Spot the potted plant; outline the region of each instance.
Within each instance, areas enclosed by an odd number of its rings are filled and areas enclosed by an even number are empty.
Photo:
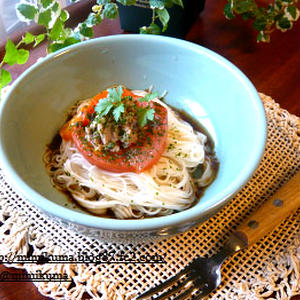
[[[68,46],[93,37],[93,27],[101,23],[104,18],[115,19],[118,15],[118,11],[129,8],[133,9],[134,17],[138,22],[131,27],[125,24],[126,14],[131,14],[125,10],[125,15],[121,17],[121,24],[124,29],[131,30],[135,32],[139,29],[139,32],[145,34],[157,34],[161,33],[176,36],[183,36],[188,27],[193,23],[194,19],[204,7],[204,0],[93,0],[94,4],[92,10],[84,21],[80,23],[73,29],[66,26],[69,15],[67,11],[62,8],[57,0],[38,0],[34,3],[29,0],[22,0],[16,7],[17,13],[20,19],[25,22],[33,21],[44,27],[45,33],[34,35],[28,31],[16,45],[9,39],[7,40],[4,57],[0,61],[0,90],[11,82],[11,74],[5,69],[5,65],[24,64],[28,60],[29,54],[28,46],[35,47],[44,40],[47,39],[48,43],[48,53],[53,52]],[[283,31],[291,29],[294,22],[298,19],[300,14],[297,5],[297,0],[277,0],[273,1],[269,0],[261,1],[266,4],[262,6],[257,5],[258,0],[228,0],[224,8],[224,14],[229,20],[240,14],[244,20],[253,20],[253,28],[258,31],[257,42],[269,42],[271,33],[276,29]],[[135,7],[142,3],[146,3],[146,7]],[[135,9],[141,9],[147,15],[143,15]],[[185,11],[181,10],[185,7]]]
[[[119,3],[118,6],[120,17],[121,28],[126,31],[137,33],[152,33],[157,34],[161,33],[165,35],[176,37],[183,38],[199,15],[199,13],[204,9],[205,0],[191,0],[169,1],[169,4],[164,4],[165,1],[137,0],[134,5],[129,6]],[[148,26],[144,25],[146,24],[151,24]]]

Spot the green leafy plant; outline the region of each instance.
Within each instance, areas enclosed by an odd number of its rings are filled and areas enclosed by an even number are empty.
[[[252,19],[254,29],[258,31],[257,40],[259,42],[270,42],[270,35],[276,28],[284,32],[292,28],[294,22],[298,19],[300,14],[297,5],[298,0],[277,0],[264,6],[258,6],[257,1],[253,0],[228,0],[228,2],[224,8],[224,12],[225,16],[229,19],[233,19],[237,15],[241,15],[244,20]]]
[[[68,12],[61,8],[59,2],[52,0],[39,0],[34,4],[28,0],[22,0],[16,7],[17,14],[20,20],[24,22],[34,22],[45,28],[45,33],[37,35],[36,36],[28,32],[25,35],[16,45],[9,39],[7,41],[4,58],[0,62],[0,90],[11,82],[12,78],[10,72],[2,67],[6,64],[11,66],[15,64],[23,64],[27,62],[29,55],[29,51],[23,47],[31,44],[34,48],[45,39],[48,43],[48,53],[54,52],[68,46],[94,37],[93,27],[101,23],[103,19],[115,19],[118,15],[118,3],[125,5],[132,5],[136,4],[136,0],[97,0],[86,20],[80,23],[73,29],[66,27],[66,23],[69,18]],[[158,34],[166,30],[170,17],[167,9],[175,5],[183,6],[182,0],[150,0],[149,3],[153,13],[152,21],[149,26],[141,28],[141,33]],[[160,21],[162,28],[156,23],[158,19]]]
[[[94,37],[93,27],[101,23],[103,19],[115,19],[118,15],[118,3],[126,6],[135,5],[137,0],[97,0],[86,20],[80,23],[74,29],[66,27],[66,23],[69,18],[68,12],[61,7],[57,0],[37,0],[35,4],[28,0],[22,0],[16,7],[17,14],[20,20],[24,22],[34,22],[44,27],[45,33],[34,35],[28,32],[25,35],[16,45],[8,38],[5,49],[5,55],[0,63],[0,90],[11,82],[12,78],[10,72],[4,68],[7,65],[22,64],[26,63],[29,57],[29,52],[28,47],[35,47],[44,40],[47,40],[49,53],[54,52],[68,46]],[[276,29],[284,31],[292,28],[293,24],[299,17],[300,13],[296,5],[298,0],[275,0],[264,7],[257,4],[258,0],[229,0],[224,9],[224,14],[228,19],[232,19],[237,15],[241,15],[245,21],[252,18],[254,29],[258,30],[257,41],[270,42],[270,33]],[[150,24],[140,28],[140,33],[147,34],[159,34],[167,29],[170,18],[168,9],[175,5],[183,7],[183,0],[149,0],[149,5],[152,10],[152,19]]]
[[[3,64],[7,64],[11,66],[15,64],[23,64],[27,62],[29,55],[29,50],[20,47],[32,44],[33,47],[35,47],[45,39],[45,34],[34,35],[28,32],[27,32],[23,38],[15,45],[10,39],[8,39],[5,48],[5,54],[0,64],[1,71],[0,74],[0,90],[11,82],[12,78],[10,72],[3,68]]]

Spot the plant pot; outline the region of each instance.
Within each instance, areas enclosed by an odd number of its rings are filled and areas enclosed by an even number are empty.
[[[170,15],[170,19],[167,30],[161,34],[176,37],[183,38],[193,24],[197,18],[199,14],[204,8],[205,0],[183,0],[184,10],[181,6],[176,5],[168,9]],[[151,23],[152,19],[152,11],[149,6],[149,1],[145,0],[138,0],[136,5],[132,6],[125,6],[119,3],[119,8],[120,20],[121,28],[126,31],[138,33],[141,26],[147,26]],[[160,26],[162,25],[158,23]]]

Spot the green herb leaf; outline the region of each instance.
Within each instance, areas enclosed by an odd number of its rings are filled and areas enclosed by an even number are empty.
[[[173,0],[173,3],[182,7],[183,9],[184,6],[182,0]]]
[[[114,3],[108,3],[104,5],[103,13],[104,17],[108,18],[109,19],[115,19],[118,15],[118,8],[116,4]]]
[[[279,19],[277,23],[278,27],[282,30],[286,30],[291,28],[292,27],[292,23],[287,19],[289,18],[283,17]]]
[[[94,13],[90,13],[86,20],[84,22],[88,27],[92,27],[96,25],[101,23],[102,22],[102,18],[101,16]]]
[[[24,39],[23,37],[23,41],[26,45],[30,44],[35,41],[35,36],[29,32],[26,32]]]
[[[35,47],[42,42],[45,38],[45,34],[40,34],[35,37],[35,42],[33,46],[34,47]]]
[[[62,21],[58,18],[54,24],[49,34],[49,38],[54,41],[57,40],[61,40],[65,38],[64,34],[63,33],[63,27],[64,25]]]
[[[70,37],[62,42],[55,42],[51,44],[48,46],[48,50],[50,53],[55,52],[66,47],[80,42],[80,39],[78,39],[74,37]]]
[[[149,0],[149,4],[152,9],[156,8],[161,9],[165,8],[164,7],[164,3],[165,4],[163,0]]]
[[[110,98],[103,98],[105,99],[101,99],[95,107],[95,111],[99,114],[100,117],[107,115],[109,112],[113,107],[113,105]]]
[[[156,92],[154,93],[149,93],[143,97],[138,99],[139,102],[148,102],[152,100],[153,100],[153,99],[158,97],[158,93]]]
[[[39,14],[38,20],[38,24],[45,26],[47,29],[52,18],[51,13],[51,9],[48,9],[44,11]]]
[[[161,29],[157,24],[153,23],[151,23],[148,27],[144,26],[140,28],[140,33],[143,34],[159,34],[161,33]]]
[[[14,43],[9,39],[8,38],[6,45],[5,50],[5,55],[3,59],[3,63],[4,62],[10,65],[10,66],[14,65],[17,61],[18,53],[18,51]]]
[[[53,2],[53,0],[41,0],[41,5],[42,3],[43,8],[48,8]]]
[[[136,0],[118,0],[116,1],[126,6],[135,5],[136,4]]]
[[[60,6],[58,2],[55,2],[53,6],[51,6],[51,10],[56,13],[60,8]]]
[[[90,38],[94,36],[94,33],[92,28],[87,26],[87,24],[83,23],[81,24],[80,24],[79,28],[79,32],[84,36]]]
[[[260,31],[258,35],[257,36],[257,42],[270,42],[270,34],[263,31]]]
[[[97,0],[97,4],[102,5],[106,5],[104,4],[110,3],[111,0]]]
[[[6,70],[2,68],[1,70],[0,77],[0,89],[9,84],[12,80],[11,74]]]
[[[29,51],[25,49],[19,49],[17,53],[17,64],[25,64],[27,61],[29,57]]]
[[[65,10],[61,10],[60,17],[60,18],[62,22],[66,22],[69,18],[69,13]]]
[[[297,7],[293,6],[288,6],[286,9],[287,11],[293,19],[294,20],[298,19],[297,18]]]
[[[235,2],[234,8],[237,13],[240,14],[244,13],[248,11],[255,5],[254,0],[241,0],[239,1],[235,1],[234,4]]]
[[[113,103],[120,103],[122,100],[123,89],[122,86],[118,86],[118,88],[115,88],[107,89],[108,93],[108,98],[110,98]]]
[[[20,3],[16,5],[16,7],[17,11],[27,20],[33,20],[35,16],[38,12],[38,11],[34,5],[27,3]]]
[[[265,29],[267,24],[267,20],[265,16],[263,15],[259,16],[254,20],[253,26],[256,30],[261,31]]]
[[[224,13],[225,17],[229,19],[232,19],[236,16],[233,13],[231,1],[225,5],[224,8]]]
[[[168,23],[170,19],[170,16],[166,8],[162,8],[164,9],[155,9],[155,11],[159,19],[163,26],[162,32],[164,32],[167,28]]]
[[[116,122],[118,122],[121,115],[121,113],[123,113],[125,109],[124,108],[124,104],[122,103],[118,105],[113,111],[113,115],[115,119]]]
[[[148,120],[153,121],[154,117],[154,109],[152,109],[148,107],[144,108],[140,108],[138,112],[138,123],[141,128],[145,126],[147,124]]]

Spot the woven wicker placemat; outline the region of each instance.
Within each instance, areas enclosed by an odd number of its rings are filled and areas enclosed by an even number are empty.
[[[37,255],[44,253],[60,255],[76,255],[80,252],[95,256],[100,253],[133,253],[137,258],[143,255],[162,255],[166,263],[147,264],[143,263],[79,264],[75,263],[53,264],[21,264],[12,266],[26,269],[30,273],[38,272],[49,273],[67,273],[73,282],[35,282],[40,292],[44,295],[57,299],[131,299],[144,290],[178,272],[197,255],[210,256],[218,250],[233,229],[240,223],[267,198],[273,193],[300,168],[300,120],[279,107],[270,97],[260,94],[265,107],[268,123],[268,136],[265,154],[257,171],[245,187],[217,214],[196,228],[185,233],[160,241],[144,245],[121,245],[102,243],[66,229],[55,223],[35,208],[25,199],[18,195],[6,181],[0,171],[0,255],[22,254]],[[211,299],[288,299],[294,295],[300,294],[300,240],[299,236],[300,210],[298,210],[266,237],[258,243],[228,259],[222,266],[223,284],[207,298]]]

